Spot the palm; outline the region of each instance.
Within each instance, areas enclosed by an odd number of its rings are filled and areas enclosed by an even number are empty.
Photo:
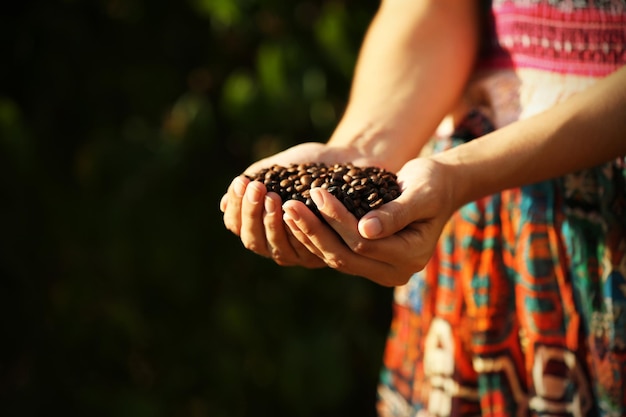
[[[364,157],[356,152],[352,149],[338,147],[316,142],[307,142],[287,149],[270,157],[261,160],[251,165],[246,169],[245,174],[249,175],[262,169],[274,165],[286,166],[293,164],[316,162],[330,164],[351,162],[357,165],[376,165],[376,161],[370,158]]]

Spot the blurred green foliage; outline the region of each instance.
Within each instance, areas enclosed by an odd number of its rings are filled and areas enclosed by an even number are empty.
[[[390,289],[330,271],[280,267],[245,250],[237,238],[225,230],[217,204],[231,179],[256,159],[304,140],[325,141],[344,109],[357,50],[378,1],[186,0],[44,0],[15,2],[0,14],[0,338],[0,416],[226,417],[239,416],[374,416],[375,387],[389,318]]]

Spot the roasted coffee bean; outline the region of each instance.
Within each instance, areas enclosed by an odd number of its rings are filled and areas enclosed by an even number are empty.
[[[355,206],[354,202],[351,198],[347,197],[345,197],[342,201],[344,205],[349,211],[353,212],[356,207]]]
[[[367,197],[367,201],[370,202],[377,200],[379,197],[378,198],[378,193],[376,191],[372,191]]]
[[[300,180],[301,184],[305,186],[309,186],[312,184],[313,180],[312,176],[310,175],[305,175],[300,178]]]
[[[279,194],[283,202],[292,199],[304,202],[319,218],[323,220],[322,215],[310,198],[310,189],[320,187],[324,188],[339,200],[355,217],[360,218],[369,211],[397,198],[401,192],[396,175],[389,171],[374,166],[364,167],[355,166],[351,163],[328,165],[321,163],[304,163],[302,164],[293,164],[287,167],[275,165],[248,176],[249,179],[263,182],[268,190]]]
[[[369,206],[372,210],[373,209],[377,208],[384,204],[384,200],[383,199],[379,199],[369,204]]]
[[[323,179],[318,177],[310,184],[311,188],[319,187],[324,185],[326,184]]]

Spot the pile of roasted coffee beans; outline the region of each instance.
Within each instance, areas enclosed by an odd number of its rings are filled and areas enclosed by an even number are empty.
[[[310,197],[310,189],[318,187],[324,188],[341,201],[344,205],[356,218],[360,218],[369,211],[375,209],[399,196],[401,192],[395,174],[379,167],[359,167],[350,163],[329,165],[321,163],[305,163],[301,164],[293,164],[287,167],[276,165],[263,169],[247,178],[263,182],[268,190],[279,194],[283,202],[292,199],[302,201],[322,220],[321,215]]]

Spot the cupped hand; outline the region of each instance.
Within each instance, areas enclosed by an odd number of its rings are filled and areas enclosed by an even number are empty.
[[[452,185],[446,166],[426,158],[418,158],[407,163],[398,173],[398,180],[402,188],[402,196],[372,211],[358,221],[334,196],[322,189],[311,189],[311,196],[331,229],[321,221],[301,202],[289,201],[284,206],[286,223],[297,240],[331,267],[345,273],[364,277],[385,286],[403,285],[413,273],[423,269],[433,253],[438,239],[445,224],[455,208]]]
[[[351,162],[368,164],[373,162],[361,157],[354,149],[335,147],[320,143],[306,143],[295,146],[277,154],[259,161],[247,168],[243,174],[235,178],[229,186],[227,192],[220,201],[220,208],[226,228],[239,237],[246,248],[260,255],[273,259],[277,264],[285,266],[296,265],[312,268],[318,268],[326,265],[320,258],[300,242],[284,224],[282,202],[278,194],[267,191],[265,186],[261,182],[249,180],[245,175],[251,175],[261,169],[275,164],[287,166],[293,163],[322,162],[329,164]]]

